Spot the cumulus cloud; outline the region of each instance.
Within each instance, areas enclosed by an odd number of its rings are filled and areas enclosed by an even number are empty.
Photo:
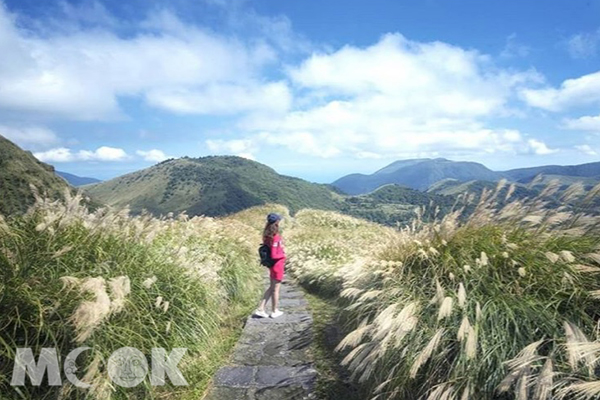
[[[327,53],[315,53],[298,66],[288,68],[288,74],[295,87],[307,95],[295,102],[295,107],[281,116],[269,116],[259,113],[244,119],[239,125],[240,130],[248,132],[248,140],[283,147],[302,154],[325,158],[347,155],[362,158],[422,156],[443,154],[452,155],[506,153],[527,153],[546,154],[541,141],[531,142],[518,131],[488,128],[485,119],[511,113],[508,103],[517,88],[542,80],[537,73],[529,71],[521,72],[505,71],[495,67],[488,56],[439,42],[421,43],[410,41],[397,33],[383,36],[375,45],[362,48],[349,46]]]
[[[166,155],[163,151],[157,149],[153,149],[151,150],[145,151],[141,150],[135,151],[137,155],[142,157],[145,161],[156,162],[161,162],[170,158],[172,157]]]
[[[20,146],[29,149],[37,149],[46,148],[50,146],[55,145],[59,142],[59,139],[53,131],[44,127],[36,126],[29,126],[15,127],[0,125],[0,135],[14,142]]]
[[[488,115],[502,110],[511,94],[513,88],[541,78],[534,72],[524,72],[512,73],[494,70],[489,57],[474,51],[469,51],[440,42],[422,43],[411,41],[398,34],[387,34],[375,45],[364,48],[347,46],[333,53],[314,54],[299,67],[290,69],[290,75],[294,82],[304,87],[323,91],[326,95],[355,96],[374,107],[383,107],[397,111],[411,112],[417,110],[420,115],[473,116]]]
[[[440,155],[464,155],[510,153],[549,154],[554,151],[537,138],[487,123],[492,118],[515,115],[514,101],[518,92],[529,104],[542,103],[547,90],[552,96],[577,98],[586,88],[586,82],[573,94],[560,94],[564,88],[527,89],[544,81],[538,72],[501,69],[489,55],[440,42],[423,43],[412,41],[399,34],[388,34],[372,45],[363,47],[351,46],[317,52],[307,41],[298,46],[299,41],[286,18],[269,18],[253,13],[246,17],[242,13],[232,14],[231,25],[239,24],[241,32],[251,26],[263,39],[221,34],[185,23],[171,12],[158,10],[149,15],[143,23],[132,22],[127,36],[118,36],[109,28],[119,23],[97,2],[86,8],[66,8],[64,12],[80,23],[76,29],[41,34],[18,28],[14,17],[0,4],[0,65],[0,109],[73,120],[105,120],[123,117],[119,101],[124,98],[141,99],[147,105],[173,114],[239,117],[236,128],[241,138],[233,140],[207,140],[206,145],[214,153],[234,154],[251,158],[265,145],[286,148],[293,152],[325,158],[348,156],[364,158]],[[35,153],[47,160],[120,160],[128,157],[124,151],[114,157],[94,151],[73,151],[53,143],[51,150]],[[150,161],[157,161],[168,157],[159,150],[137,150],[136,155]],[[310,50],[314,51],[301,62],[280,68],[282,56],[292,54],[295,61]],[[524,52],[509,38],[513,52]],[[282,38],[273,41],[278,32]]]
[[[575,106],[600,103],[600,71],[576,78],[565,80],[558,89],[550,87],[539,89],[522,89],[521,94],[522,98],[531,106],[550,111],[562,111]]]
[[[579,145],[575,146],[575,150],[576,149],[582,153],[587,155],[594,156],[598,155],[597,151],[596,151],[589,145],[585,144],[583,145]]]
[[[250,86],[254,88],[246,96],[286,90],[267,82],[265,88],[254,78],[262,67],[273,61],[274,56],[268,45],[263,43],[249,44],[183,23],[172,14],[166,11],[158,12],[143,25],[138,27],[138,33],[130,37],[121,37],[104,28],[43,36],[21,30],[17,26],[14,18],[0,2],[0,53],[4,55],[0,60],[0,107],[9,110],[16,110],[75,120],[103,120],[121,117],[119,102],[120,97],[139,97],[147,99],[152,105],[169,110],[181,108],[194,111],[206,107],[222,111],[226,107],[222,104],[210,104],[211,85],[223,85],[227,90],[223,94],[239,92]],[[268,108],[273,105],[272,99],[264,96],[256,96],[254,102],[242,101],[233,106],[237,112],[259,107]]]
[[[572,58],[577,59],[583,59],[592,57],[597,54],[600,43],[600,28],[594,32],[581,33],[570,37],[566,43],[568,51]]]
[[[81,150],[75,153],[68,148],[62,147],[52,149],[42,152],[37,152],[33,155],[41,161],[48,162],[59,162],[92,161],[122,161],[128,159],[129,157],[123,149],[110,147],[106,146],[102,146],[93,151],[87,150]]]
[[[552,154],[558,152],[558,149],[551,149],[543,142],[536,139],[529,139],[527,142],[528,145],[530,150],[533,154],[540,155],[545,155]]]
[[[564,127],[568,129],[577,130],[600,132],[600,115],[596,116],[585,116],[575,119],[569,119],[565,120]]]

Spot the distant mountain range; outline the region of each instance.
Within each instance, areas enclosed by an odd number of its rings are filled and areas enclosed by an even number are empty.
[[[56,175],[53,167],[36,159],[31,152],[25,151],[4,137],[0,136],[0,214],[8,215],[25,212],[35,201],[31,185],[35,186],[39,193],[53,199],[63,198],[64,194],[70,187],[67,182]]]
[[[76,175],[61,171],[56,171],[56,174],[66,180],[70,184],[75,187],[101,182],[101,180],[95,178],[85,177],[81,177]]]
[[[579,180],[589,184],[600,182],[600,162],[571,166],[558,166],[554,165],[528,168],[515,169],[507,171],[493,171],[481,164],[473,162],[453,161],[442,158],[434,159],[418,159],[397,161],[370,175],[358,174],[346,175],[331,184],[349,195],[357,195],[371,192],[384,185],[391,184],[396,184],[419,190],[426,190],[436,183],[446,180],[452,180],[445,183],[455,182],[451,185],[474,181],[481,181],[494,182],[504,178],[512,182],[527,183],[540,174],[560,180],[566,184]]]
[[[413,217],[415,206],[424,206],[432,211],[439,207],[442,214],[455,203],[457,195],[467,192],[476,194],[495,187],[499,179],[505,178],[518,184],[511,198],[535,197],[544,185],[554,178],[566,186],[579,180],[588,186],[600,183],[600,163],[571,166],[548,166],[500,171],[493,171],[480,164],[472,162],[456,162],[444,159],[420,159],[397,161],[371,175],[352,174],[340,179],[332,185],[318,184],[279,174],[268,166],[239,157],[223,156],[171,159],[142,170],[104,182],[55,171],[53,167],[36,160],[33,155],[0,136],[0,214],[24,213],[34,200],[31,184],[51,198],[61,198],[66,190],[79,185],[93,200],[88,203],[92,208],[103,204],[119,207],[129,206],[132,212],[141,213],[144,209],[155,215],[185,212],[191,215],[222,216],[254,206],[270,203],[286,205],[293,212],[306,208],[333,210],[390,225],[407,222]],[[528,184],[539,174],[543,174],[534,187]],[[550,207],[559,205],[559,199],[549,199]]]
[[[168,160],[151,167],[104,182],[83,187],[84,191],[97,201],[109,205],[121,207],[128,205],[135,214],[145,209],[155,215],[164,215],[171,212],[175,213],[186,212],[190,215],[200,215],[217,216],[230,214],[253,206],[271,203],[286,205],[293,212],[303,208],[313,208],[331,210],[336,210],[339,196],[327,185],[311,183],[301,179],[280,175],[271,168],[257,162],[234,156],[213,156],[200,158],[184,158]]]

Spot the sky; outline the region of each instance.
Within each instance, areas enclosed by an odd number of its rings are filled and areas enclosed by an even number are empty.
[[[235,0],[106,1],[95,0],[62,1],[0,0],[0,133],[58,170],[106,180],[170,158],[236,154],[268,165],[278,172],[317,182],[330,182],[348,173],[371,173],[398,159],[439,157],[480,162],[495,170],[550,164],[566,165],[600,161],[600,1],[588,0],[421,0],[331,0],[327,1]]]

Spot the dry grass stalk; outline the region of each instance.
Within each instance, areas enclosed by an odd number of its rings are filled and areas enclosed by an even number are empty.
[[[444,328],[440,328],[432,337],[428,343],[425,347],[419,354],[416,358],[410,370],[410,376],[413,380],[415,378],[419,370],[429,359],[437,348],[445,332]]]

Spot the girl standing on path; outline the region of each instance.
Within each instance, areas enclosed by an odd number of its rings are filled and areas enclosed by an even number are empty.
[[[265,311],[265,306],[269,299],[272,299],[272,312],[270,315],[271,318],[276,318],[284,314],[282,311],[278,310],[279,294],[281,283],[283,279],[285,262],[286,258],[279,229],[279,222],[282,218],[278,214],[270,213],[267,217],[267,223],[264,229],[263,236],[263,243],[269,246],[271,250],[271,256],[275,263],[270,269],[270,286],[265,292],[257,310],[254,313],[255,316],[262,317],[266,317],[270,316]]]

